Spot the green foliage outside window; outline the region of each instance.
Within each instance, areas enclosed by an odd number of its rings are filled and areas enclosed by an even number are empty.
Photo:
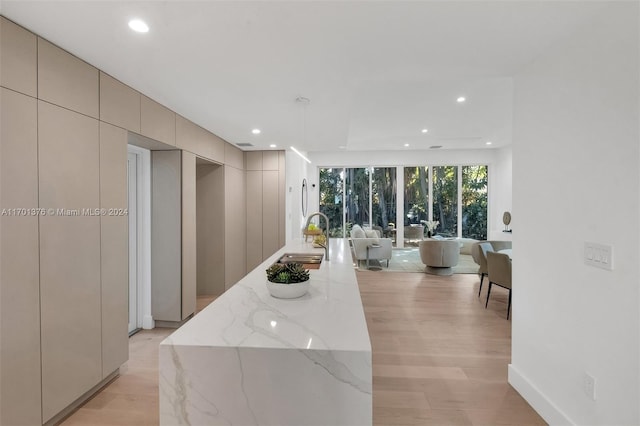
[[[436,231],[440,235],[454,237],[458,236],[458,215],[460,209],[462,226],[461,233],[462,237],[484,240],[487,236],[488,168],[485,164],[484,165],[461,166],[462,181],[459,186],[462,193],[462,206],[458,209],[458,166],[436,166],[432,168],[432,184],[433,194],[428,194],[429,182],[429,167],[404,167],[404,203],[405,225],[429,220],[429,202],[433,203],[433,219],[441,222]],[[385,229],[389,223],[395,223],[397,194],[396,167],[387,168],[320,168],[320,211],[329,217],[331,228],[329,234],[333,237],[342,237],[348,234],[353,224],[377,225]],[[369,211],[369,179],[371,175],[372,212]],[[347,220],[343,227],[343,200],[345,200]]]

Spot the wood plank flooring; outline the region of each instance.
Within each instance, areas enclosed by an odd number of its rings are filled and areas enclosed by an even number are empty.
[[[471,274],[459,274],[448,277],[440,277],[423,274],[361,271],[357,274],[373,350],[373,416],[375,425],[544,425],[545,423],[517,392],[507,383],[507,366],[510,361],[511,322],[506,320],[507,291],[493,290],[488,309],[484,308],[486,290],[477,298],[478,276]]]
[[[543,421],[507,382],[507,365],[510,360],[511,322],[506,320],[507,292],[499,288],[493,289],[488,309],[483,308],[487,289],[477,298],[478,276],[461,274],[448,277],[437,277],[424,274],[362,271],[357,273],[373,350],[373,405],[375,425],[545,425]],[[120,376],[64,421],[62,425],[124,425],[158,425],[158,345],[173,329],[142,330],[130,339],[130,360],[122,367]],[[198,310],[202,309],[210,300],[198,300]]]

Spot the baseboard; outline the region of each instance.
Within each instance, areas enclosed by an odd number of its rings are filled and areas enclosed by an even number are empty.
[[[155,320],[155,327],[164,328],[176,328],[176,329],[180,327],[185,323],[192,318],[194,314],[192,314],[185,319],[181,321],[165,321]]]
[[[510,363],[508,366],[508,382],[533,408],[549,425],[576,425],[535,386]]]

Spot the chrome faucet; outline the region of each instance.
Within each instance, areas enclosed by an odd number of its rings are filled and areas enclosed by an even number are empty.
[[[315,216],[321,216],[325,219],[326,225],[326,240],[324,244],[317,244],[325,248],[325,260],[328,261],[330,260],[329,255],[329,220],[327,216],[323,213],[321,212],[315,212],[317,213],[312,213],[308,218],[304,230],[308,229],[309,223],[310,225],[311,219]]]

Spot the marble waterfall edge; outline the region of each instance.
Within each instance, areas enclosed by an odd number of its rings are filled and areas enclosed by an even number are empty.
[[[324,261],[320,269],[311,271],[312,279],[308,293],[298,299],[286,300],[271,297],[264,284],[264,270],[281,254],[287,251],[316,250],[301,241],[289,244],[262,264],[163,342],[160,347],[160,422],[165,425],[212,424],[256,425],[261,424],[302,425],[370,425],[372,421],[372,384],[371,347],[348,244],[345,240],[331,240],[331,262]]]

